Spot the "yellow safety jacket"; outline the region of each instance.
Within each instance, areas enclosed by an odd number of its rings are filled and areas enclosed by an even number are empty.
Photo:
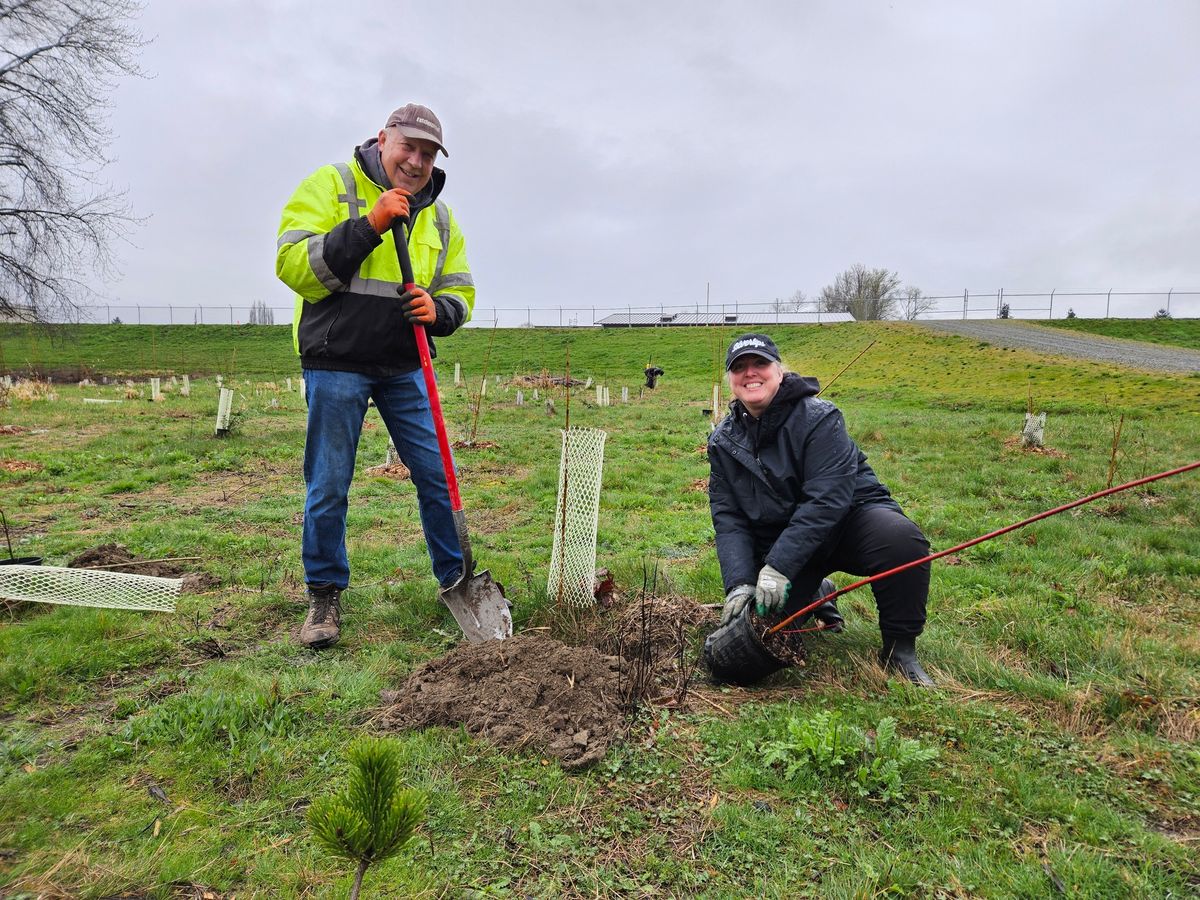
[[[365,217],[385,188],[373,182],[358,160],[321,167],[301,183],[284,208],[277,241],[276,274],[297,293],[293,325],[294,345],[303,367],[355,371],[378,375],[400,374],[420,367],[412,327],[403,317],[397,289],[403,283],[392,232],[378,236]],[[438,319],[426,329],[430,336],[446,336],[470,319],[475,300],[475,289],[466,258],[464,238],[449,207],[437,198],[445,182],[445,172],[435,168],[429,187],[413,200],[426,202],[415,215],[408,240],[414,280],[434,298]]]

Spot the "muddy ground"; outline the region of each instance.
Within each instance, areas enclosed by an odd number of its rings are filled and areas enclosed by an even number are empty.
[[[107,571],[121,572],[167,578],[183,578],[182,591],[186,593],[199,593],[219,585],[219,580],[208,574],[187,571],[199,561],[146,560],[131,553],[127,548],[115,543],[108,543],[86,550],[66,564],[68,568],[102,568]]]
[[[458,645],[446,655],[419,666],[398,689],[383,692],[382,726],[399,730],[432,726],[465,727],[468,732],[506,749],[527,750],[555,758],[566,768],[584,767],[600,760],[612,744],[624,736],[637,711],[651,705],[682,706],[696,668],[696,627],[715,624],[715,613],[684,597],[640,597],[607,610],[599,607],[556,628],[574,635],[574,645],[550,636],[548,626],[520,633],[507,640]]]

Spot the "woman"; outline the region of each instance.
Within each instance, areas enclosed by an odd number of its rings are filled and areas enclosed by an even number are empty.
[[[765,334],[746,334],[734,339],[726,354],[726,370],[734,399],[731,411],[709,438],[709,497],[726,597],[722,625],[739,615],[752,597],[760,615],[788,613],[801,607],[830,572],[842,571],[861,576],[873,575],[928,555],[929,545],[919,528],[909,520],[866,462],[866,457],[848,434],[840,411],[830,402],[817,398],[818,381],[784,371],[777,345]],[[873,583],[882,637],[881,664],[919,685],[935,684],[916,658],[915,639],[923,631],[930,570],[929,562]],[[831,601],[813,613],[828,624],[841,621]]]

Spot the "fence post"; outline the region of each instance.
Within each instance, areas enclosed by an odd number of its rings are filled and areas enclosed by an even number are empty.
[[[173,326],[173,305],[168,304],[169,320],[169,324]]]
[[[230,325],[232,326],[234,323],[234,319],[233,308],[231,304],[229,308],[230,312]]]
[[[141,325],[141,308],[139,303],[136,307],[137,308],[137,312],[138,324]]]
[[[1171,299],[1173,292],[1173,286],[1168,292],[1167,302],[1166,307],[1166,312],[1170,315],[1170,307]]]
[[[1049,311],[1048,318],[1052,320],[1053,312],[1053,306],[1054,296],[1056,289],[1052,289],[1050,296],[1049,307]]]
[[[964,288],[963,297],[963,313],[962,317],[965,321],[968,317],[968,290]]]
[[[1110,288],[1107,293],[1106,307],[1106,311],[1105,318],[1109,318],[1109,313],[1111,302],[1111,297],[1112,289]]]
[[[999,317],[1003,302],[1003,288],[1000,288],[997,293],[997,317]]]

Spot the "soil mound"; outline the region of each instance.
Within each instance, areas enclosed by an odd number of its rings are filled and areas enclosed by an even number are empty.
[[[220,584],[217,579],[206,573],[188,573],[178,562],[169,560],[147,561],[132,554],[127,548],[115,543],[108,543],[86,550],[66,564],[70,568],[102,568],[107,571],[120,572],[166,578],[184,578],[183,591],[189,593],[197,593]]]
[[[506,640],[460,645],[445,656],[420,665],[397,691],[383,691],[383,726],[399,730],[437,725],[465,727],[469,733],[507,749],[529,749],[558,759],[565,768],[584,767],[601,759],[610,744],[624,733],[624,718],[619,686],[620,660],[591,647],[571,647],[542,634],[523,633]]]

